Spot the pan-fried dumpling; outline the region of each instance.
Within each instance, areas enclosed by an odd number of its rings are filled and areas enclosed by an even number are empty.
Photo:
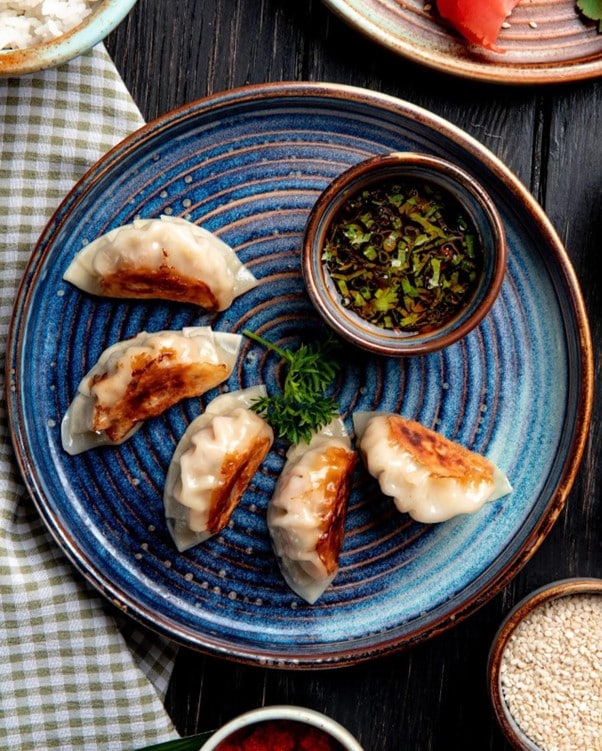
[[[340,551],[342,547],[347,506],[351,485],[351,479],[357,456],[351,445],[350,439],[340,418],[335,418],[329,425],[313,435],[309,443],[302,442],[290,449],[268,506],[267,520],[273,546],[283,577],[291,589],[310,604],[314,603],[331,583],[337,573]]]
[[[189,327],[178,331],[143,332],[132,338],[118,342],[105,350],[97,362],[81,381],[78,390],[63,419],[61,428],[63,448],[70,454],[76,454],[99,445],[121,443],[133,435],[145,419],[156,416],[184,398],[198,396],[221,383],[231,374],[238,354],[242,337],[236,334],[215,332],[209,327]]]
[[[179,550],[183,551],[215,535],[225,527],[248,485],[271,447],[274,438],[272,427],[249,408],[253,401],[266,393],[265,387],[258,386],[234,392],[222,394],[210,402],[204,413],[191,422],[175,449],[167,474],[164,495],[165,512],[169,530]]]
[[[133,223],[115,228],[84,247],[75,257],[64,274],[64,279],[85,291],[100,296],[120,298],[162,299],[195,304],[208,311],[222,311],[228,308],[235,297],[257,285],[257,280],[241,262],[232,248],[204,228],[179,217],[162,216],[157,219],[137,219]]]
[[[378,480],[381,491],[392,498],[399,511],[407,513],[417,521],[427,523],[440,522],[462,513],[471,513],[482,507],[484,503],[495,500],[511,492],[512,488],[505,474],[485,457],[468,449],[415,421],[406,419],[397,414],[371,413],[355,413],[354,418],[355,431],[358,438],[358,447],[369,473]]]

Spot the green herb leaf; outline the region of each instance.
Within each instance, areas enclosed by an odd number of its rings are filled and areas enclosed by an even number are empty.
[[[208,741],[215,731],[210,731],[199,734],[165,742],[155,745],[147,746],[136,751],[199,751],[205,742]]]
[[[338,342],[331,336],[322,342],[301,345],[294,351],[282,349],[251,331],[244,330],[243,335],[275,352],[289,366],[281,393],[256,399],[251,408],[270,424],[278,436],[296,445],[302,440],[309,442],[313,433],[328,424],[338,411],[339,407],[335,400],[324,393],[335,377],[340,368],[340,361],[334,358]]]
[[[592,20],[598,21],[598,28],[599,32],[602,32],[602,0],[577,0],[577,6],[584,16]]]
[[[387,312],[396,306],[398,302],[398,294],[396,289],[392,287],[382,290],[378,290],[375,295],[374,304],[374,310],[381,312]]]

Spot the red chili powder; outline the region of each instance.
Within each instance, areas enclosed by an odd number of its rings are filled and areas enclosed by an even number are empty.
[[[268,720],[241,729],[223,741],[216,747],[216,751],[343,751],[342,745],[321,730],[303,723],[289,720]]]

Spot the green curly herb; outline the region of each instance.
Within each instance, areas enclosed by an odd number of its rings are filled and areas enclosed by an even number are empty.
[[[324,341],[300,346],[294,351],[282,349],[249,330],[244,330],[243,335],[275,352],[286,364],[288,368],[281,393],[258,398],[251,407],[254,411],[266,419],[279,437],[287,439],[291,443],[296,444],[303,440],[309,443],[312,433],[327,425],[340,409],[335,399],[323,393],[335,378],[341,363],[333,358],[338,344],[331,336]]]

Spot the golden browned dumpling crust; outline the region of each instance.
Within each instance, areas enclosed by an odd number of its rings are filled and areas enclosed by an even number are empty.
[[[397,415],[388,416],[391,443],[401,447],[411,454],[417,462],[427,468],[432,475],[440,477],[453,478],[466,486],[483,481],[493,482],[493,465],[484,457],[447,438],[415,421],[409,420]]]
[[[272,441],[268,436],[259,436],[248,447],[245,451],[228,454],[225,458],[220,473],[224,479],[223,485],[216,488],[211,495],[209,516],[207,523],[207,530],[213,535],[220,531],[224,528],[250,481],[255,474],[271,447]]]
[[[155,358],[146,353],[141,354],[132,362],[132,376],[126,391],[121,398],[108,405],[96,404],[94,411],[92,429],[96,431],[104,431],[112,441],[118,441],[126,435],[136,423],[158,415],[182,399],[200,395],[222,382],[227,376],[228,367],[223,363],[202,363],[183,364],[178,360],[178,352],[165,348]],[[94,392],[94,386],[108,377],[107,373],[94,377],[90,387]]]
[[[189,303],[197,305],[208,311],[219,311],[220,303],[208,284],[199,279],[187,278],[177,271],[167,262],[155,269],[129,267],[124,264],[113,274],[109,274],[99,281],[102,296],[121,298],[153,299],[158,297],[178,302]]]
[[[326,571],[330,574],[336,571],[343,541],[347,504],[350,494],[351,478],[357,457],[357,453],[335,446],[329,448],[319,459],[326,473],[324,479],[324,493],[323,512],[321,522],[321,532],[317,547],[317,552],[325,567]]]

